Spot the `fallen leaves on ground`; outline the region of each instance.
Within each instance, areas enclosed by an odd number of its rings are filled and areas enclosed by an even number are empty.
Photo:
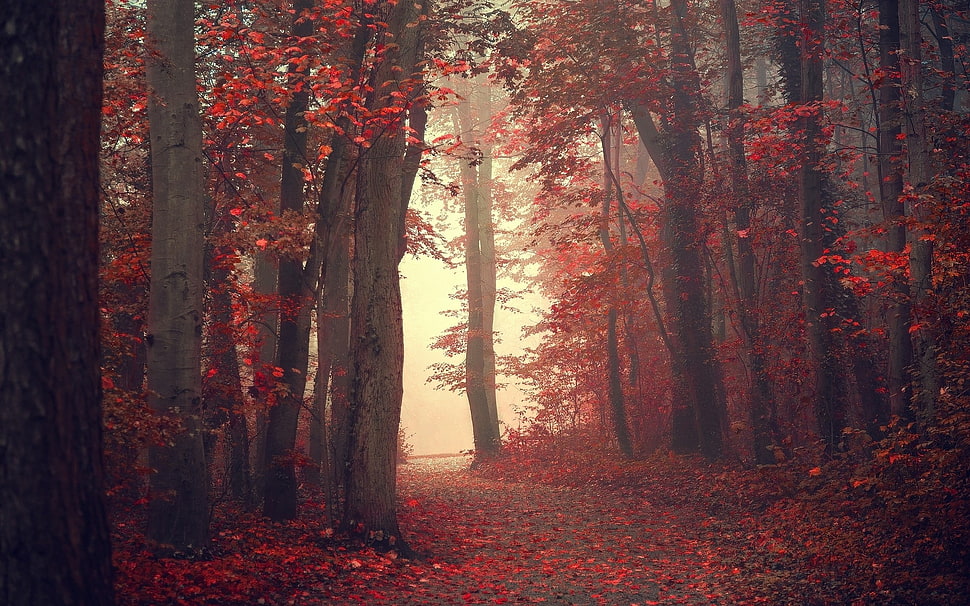
[[[615,462],[590,454],[550,461],[501,460],[473,472],[468,456],[417,458],[399,469],[399,506],[401,526],[417,558],[408,559],[364,549],[333,536],[316,502],[305,503],[300,519],[288,524],[271,524],[254,516],[224,516],[216,526],[211,558],[205,561],[157,560],[140,548],[137,533],[120,532],[116,541],[119,601],[122,605],[221,604],[315,605],[322,604],[549,604],[553,605],[860,604],[891,603],[880,583],[878,571],[851,587],[815,560],[824,550],[813,549],[810,536],[786,536],[778,530],[799,528],[790,518],[805,512],[783,498],[784,487],[766,472],[717,469],[696,458],[656,457],[640,462]]]

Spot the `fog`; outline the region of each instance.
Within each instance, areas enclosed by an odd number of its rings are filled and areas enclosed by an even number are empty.
[[[463,363],[463,358],[447,358],[443,351],[429,348],[432,341],[446,329],[460,320],[442,313],[455,308],[460,304],[449,296],[465,288],[464,266],[452,269],[435,259],[406,256],[401,264],[405,349],[404,374],[404,399],[402,409],[402,424],[415,455],[455,453],[473,449],[473,437],[468,403],[464,393],[437,389],[425,381],[432,371],[427,367],[437,362]],[[520,313],[497,307],[495,313],[495,327],[497,335],[496,352],[499,356],[520,353],[525,343],[520,337],[522,325],[536,322],[529,308],[540,303],[532,297],[526,296],[516,302]],[[499,382],[508,384],[497,391],[496,398],[503,435],[507,427],[518,427],[521,421],[518,413],[524,400],[521,390],[505,378],[499,376]],[[510,280],[500,280],[500,286],[516,288]]]
[[[448,296],[464,287],[463,268],[451,269],[435,259],[406,256],[401,264],[405,349],[404,374],[404,398],[402,410],[402,424],[415,454],[456,453],[474,448],[469,409],[463,393],[437,390],[425,380],[431,372],[428,368],[432,363],[448,361],[443,351],[431,349],[430,345],[434,338],[455,323],[455,318],[443,316],[442,312],[453,308],[458,304]]]

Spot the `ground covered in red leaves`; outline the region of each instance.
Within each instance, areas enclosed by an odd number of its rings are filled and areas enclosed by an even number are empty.
[[[526,604],[592,605],[703,604],[949,604],[965,587],[966,565],[956,562],[932,577],[902,586],[893,564],[828,544],[826,537],[839,537],[839,520],[826,520],[827,530],[810,523],[811,508],[784,496],[784,482],[767,470],[738,471],[711,467],[699,460],[665,456],[625,464],[590,455],[543,461],[512,458],[472,471],[467,456],[416,458],[400,468],[400,509],[402,530],[418,557],[408,559],[363,548],[335,537],[316,502],[306,501],[300,520],[279,526],[242,514],[216,516],[212,557],[202,561],[153,559],[142,547],[137,532],[120,527],[116,540],[119,602],[123,605],[222,604],[316,605],[321,604]],[[845,532],[857,532],[849,518],[842,520]]]

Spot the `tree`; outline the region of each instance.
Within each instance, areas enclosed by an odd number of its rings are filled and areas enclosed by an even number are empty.
[[[756,256],[751,236],[752,220],[755,204],[749,188],[744,142],[745,117],[741,107],[743,103],[743,74],[740,31],[735,0],[718,0],[725,36],[728,123],[725,132],[727,143],[727,168],[733,203],[734,234],[738,234],[736,238],[726,238],[724,245],[729,253],[727,264],[737,296],[737,315],[744,351],[751,369],[752,384],[748,395],[755,461],[762,464],[775,462],[770,449],[775,440],[776,418],[776,404],[767,367],[758,312]],[[732,244],[737,250],[737,261],[733,259]]]
[[[675,449],[682,451],[699,451],[712,458],[721,456],[725,415],[724,389],[711,331],[711,312],[704,288],[701,230],[697,193],[701,190],[704,176],[699,135],[701,120],[699,103],[700,84],[693,57],[687,22],[689,17],[688,4],[683,1],[671,1],[669,23],[670,42],[669,55],[670,100],[662,116],[665,128],[660,131],[643,101],[633,100],[633,117],[639,134],[662,178],[665,198],[664,217],[664,234],[671,261],[664,283],[665,302],[671,326],[673,367],[679,388],[675,396],[673,415],[673,440]]]
[[[282,369],[286,392],[269,411],[265,455],[264,514],[275,522],[296,517],[297,486],[296,472],[293,458],[299,414],[303,404],[308,365],[310,321],[313,298],[305,280],[303,259],[294,251],[288,251],[280,258],[278,280],[280,306],[279,333],[276,356],[276,366]],[[303,211],[305,195],[304,167],[307,155],[308,123],[305,115],[309,104],[308,62],[296,60],[290,64],[289,72],[292,95],[286,109],[280,193],[281,212],[299,213]],[[293,4],[294,19],[292,33],[294,41],[306,40],[314,32],[314,21],[307,12],[314,6],[312,0],[296,0]]]
[[[147,72],[153,196],[151,275],[146,343],[149,406],[161,417],[170,419],[179,426],[172,436],[149,448],[149,463],[152,468],[148,536],[158,552],[190,554],[205,548],[208,539],[207,475],[203,443],[201,365],[201,346],[203,330],[204,224],[205,197],[202,146],[202,129],[195,71],[194,2],[187,0],[149,0],[147,7]]]
[[[878,162],[879,192],[886,232],[886,251],[901,256],[906,248],[906,228],[903,221],[904,210],[901,198],[903,184],[900,164],[902,147],[900,137],[902,130],[900,89],[899,85],[900,63],[899,55],[900,29],[897,0],[879,0],[879,37],[881,84],[878,88]],[[907,389],[911,382],[908,370],[912,362],[912,344],[909,333],[911,307],[909,303],[908,285],[906,280],[897,278],[887,317],[887,330],[889,342],[887,385],[892,414],[902,415],[908,412]]]
[[[619,150],[620,146],[619,117],[615,112],[610,111],[601,118],[603,131],[601,139],[602,143],[604,170],[604,191],[599,226],[599,237],[603,247],[608,256],[614,254],[615,247],[612,240],[610,225],[614,194],[616,195],[618,207],[623,204],[622,198],[623,192],[619,191],[617,175],[619,167]],[[611,301],[607,313],[607,334],[606,349],[609,380],[609,399],[618,446],[623,455],[629,458],[634,454],[627,424],[626,406],[622,385],[621,368],[617,325],[619,314],[616,303]],[[619,223],[622,229],[624,221],[621,215]],[[621,269],[624,281],[626,281],[625,271]],[[625,235],[625,230],[621,229],[621,234]]]
[[[465,359],[465,390],[470,409],[477,461],[497,456],[501,446],[501,437],[496,407],[493,322],[495,302],[495,263],[490,194],[491,149],[483,149],[483,122],[489,119],[487,97],[490,93],[486,86],[476,95],[474,83],[465,82],[465,98],[458,103],[456,126],[468,157],[461,159],[461,181],[464,203],[465,261],[467,293],[467,317]]]
[[[351,307],[351,381],[348,452],[344,524],[377,546],[406,548],[401,538],[396,515],[396,457],[403,389],[403,336],[399,265],[405,251],[405,215],[415,172],[408,170],[409,151],[422,146],[424,112],[415,97],[420,94],[423,76],[419,71],[429,4],[402,2],[377,5],[387,25],[378,35],[379,59],[369,78],[372,91],[367,106],[381,135],[359,157],[354,233],[353,293]],[[405,120],[409,106],[412,133],[410,145]]]
[[[328,264],[328,258],[339,236],[334,230],[340,222],[345,198],[342,180],[349,140],[355,126],[352,117],[360,78],[368,46],[372,39],[373,14],[361,11],[352,37],[341,27],[332,27],[346,39],[348,54],[333,53],[333,67],[342,77],[332,100],[340,115],[335,124],[323,120],[330,131],[329,146],[320,145],[319,155],[326,155],[313,215],[313,237],[305,259],[291,250],[280,261],[279,287],[280,301],[280,337],[277,348],[277,367],[283,372],[286,391],[283,401],[270,411],[266,460],[268,473],[274,474],[273,488],[267,483],[265,512],[274,519],[289,519],[296,515],[296,482],[294,452],[299,413],[303,405],[309,359],[309,342],[313,305],[318,304],[319,284],[329,281],[320,275],[324,269],[334,270],[335,263]],[[307,115],[314,86],[311,82],[309,54],[300,54],[290,61],[291,94],[284,125],[284,156],[281,183],[282,212],[300,213],[304,206],[307,185],[304,173],[309,160],[307,139],[311,124]],[[298,0],[294,5],[293,39],[297,44],[294,49],[309,41],[314,29],[313,2]],[[338,18],[333,23],[347,20]]]
[[[911,334],[913,341],[913,355],[916,367],[917,386],[915,404],[917,411],[927,420],[935,415],[936,402],[940,389],[940,373],[936,358],[938,350],[931,320],[925,316],[931,308],[933,264],[933,242],[924,232],[930,213],[930,198],[924,194],[932,179],[930,152],[931,145],[927,129],[923,82],[921,19],[918,0],[900,0],[899,5],[900,48],[905,58],[900,61],[900,81],[905,93],[902,97],[902,113],[905,125],[906,145],[906,177],[908,189],[907,202],[911,214],[917,221],[918,228],[910,235],[910,252],[911,301],[916,313]]]
[[[0,505],[0,601],[11,606],[42,604],[105,606],[114,603],[108,525],[105,511],[103,487],[98,286],[98,147],[101,111],[104,6],[102,2],[40,3],[19,1],[5,4],[4,28],[0,38],[0,72],[6,84],[0,92],[0,263]]]

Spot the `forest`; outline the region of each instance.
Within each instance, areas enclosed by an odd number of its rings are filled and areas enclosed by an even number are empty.
[[[98,0],[11,1],[0,21],[0,299],[0,603],[14,605],[623,604],[954,605],[970,602],[970,3],[962,0]],[[441,354],[422,379],[462,398],[475,445],[467,452],[416,457],[402,422],[406,349],[401,263],[406,257],[462,276],[463,285],[450,294],[447,329],[421,347]]]

